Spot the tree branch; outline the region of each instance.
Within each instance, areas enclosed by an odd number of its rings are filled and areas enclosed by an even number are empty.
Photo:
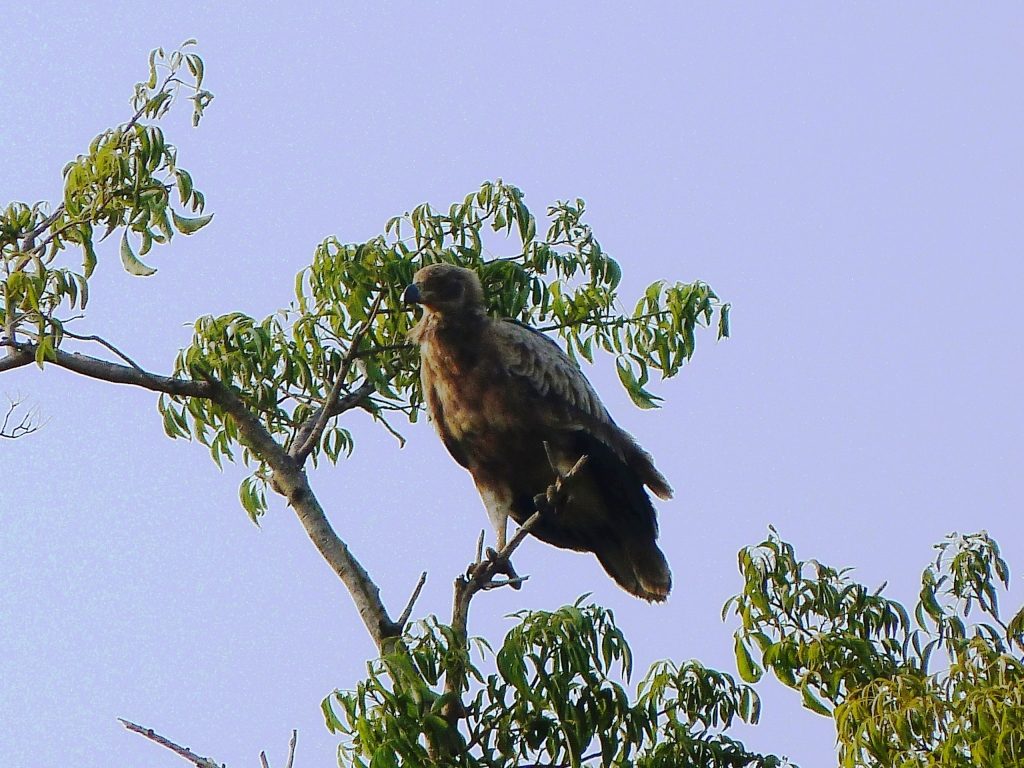
[[[355,358],[359,345],[371,326],[379,310],[385,293],[379,293],[371,306],[366,318],[357,329],[350,340],[349,347],[344,357],[337,377],[322,408],[310,417],[312,424],[308,429],[308,433],[302,441],[296,441],[291,454],[299,463],[303,463],[319,441],[331,416],[331,412],[338,404],[341,391]],[[303,424],[300,432],[306,431],[306,424]]]
[[[21,350],[11,349],[4,357],[0,357],[0,373],[28,365],[34,360],[34,356],[30,353]],[[5,338],[0,340],[0,346],[12,347],[12,342]]]
[[[149,729],[118,717],[119,722],[128,730],[137,733],[154,742],[174,752],[186,760],[192,763],[198,768],[224,768],[223,765],[210,758],[200,756],[186,747],[181,746]]]
[[[297,730],[293,729],[289,744],[289,752],[285,768],[293,768],[295,752],[297,740]]]
[[[403,631],[410,618],[414,605],[420,594],[427,580],[427,572],[423,571],[405,608],[400,615],[396,623]]]
[[[400,628],[390,618],[380,598],[379,588],[333,529],[324,511],[309,485],[307,477],[301,463],[291,456],[275,440],[234,391],[211,376],[205,381],[212,389],[211,398],[234,419],[243,438],[252,451],[273,470],[272,487],[288,500],[314,545],[348,590],[367,629],[381,653],[387,640],[400,634]]]
[[[58,348],[47,362],[87,377],[119,384],[126,384],[172,395],[211,398],[211,389],[209,383],[165,376],[148,372],[140,368],[114,363],[78,353],[68,353]],[[35,344],[2,339],[0,344],[14,351],[0,361],[0,372],[34,361],[37,348]],[[16,363],[3,365],[14,357]]]
[[[528,577],[517,577],[510,567],[509,558],[545,514],[557,514],[557,500],[564,491],[564,487],[573,480],[588,460],[588,455],[582,455],[566,474],[562,475],[552,461],[551,465],[555,473],[555,482],[547,489],[545,505],[543,495],[534,500],[539,509],[521,525],[503,549],[498,552],[488,549],[486,558],[480,558],[478,543],[478,560],[470,566],[466,574],[455,579],[451,627],[463,648],[468,642],[468,617],[471,600],[479,591],[504,586],[516,587]],[[445,693],[453,694],[452,702],[445,709],[445,716],[452,725],[464,714],[462,695],[466,686],[465,674],[449,674],[445,681]],[[493,578],[497,573],[512,573],[506,581],[494,582]],[[550,449],[545,442],[545,448],[551,461]]]
[[[22,402],[19,397],[9,399],[9,407],[0,424],[0,438],[15,439],[31,434],[39,429],[39,425],[37,421],[38,411],[34,408],[30,408],[27,413],[23,415],[19,422],[9,427],[11,418]]]
[[[136,370],[144,372],[142,368],[124,353],[112,344],[101,337],[97,335],[79,335],[63,328],[62,333],[67,337],[82,341],[92,341],[98,343],[106,348],[120,358],[130,366]]]
[[[51,363],[84,376],[113,383],[126,384],[172,395],[198,397],[213,400],[234,419],[246,443],[273,471],[273,485],[289,502],[316,548],[348,589],[362,619],[376,645],[383,651],[385,641],[400,634],[400,629],[390,618],[381,600],[378,587],[334,530],[310,487],[301,463],[292,458],[275,440],[235,392],[211,376],[199,381],[161,376],[139,369],[79,354],[70,354],[57,349]],[[0,371],[18,366],[5,363],[13,358],[21,365],[33,361],[37,345],[4,339],[0,344],[15,351],[0,361]],[[364,385],[349,396],[335,402],[334,410],[353,408],[373,389]]]
[[[325,412],[328,418],[339,415],[347,411],[361,406],[376,391],[375,384],[365,380],[359,387],[335,402],[333,407],[325,411],[322,407],[313,412],[299,427],[293,441],[293,445],[300,445],[308,441],[321,413]],[[317,444],[313,440],[312,445]]]

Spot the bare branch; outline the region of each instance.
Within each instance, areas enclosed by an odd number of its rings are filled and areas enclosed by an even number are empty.
[[[347,588],[367,629],[378,648],[383,651],[386,640],[400,634],[400,628],[390,618],[380,598],[379,588],[332,527],[324,511],[309,485],[308,480],[301,464],[280,446],[234,391],[210,375],[206,382],[212,389],[212,399],[234,419],[245,442],[273,471],[271,486],[287,499],[318,551]]]
[[[589,316],[565,322],[539,327],[535,330],[546,332],[576,326],[587,326],[601,328],[609,328],[620,327],[659,317],[670,314],[668,310],[662,310],[643,314],[616,318],[612,315],[604,316]]]
[[[168,377],[76,353],[70,354],[58,349],[50,363],[91,378],[139,387],[168,394],[212,399],[235,420],[247,446],[273,470],[273,485],[289,502],[315,546],[348,590],[374,642],[382,650],[386,639],[400,635],[400,629],[390,618],[380,598],[378,587],[334,530],[310,487],[301,463],[295,461],[277,442],[233,390],[211,376],[202,381]],[[36,345],[4,339],[0,343],[15,352],[0,360],[0,370],[6,369],[2,364],[16,356],[23,356],[28,363],[34,360]],[[335,412],[354,407],[373,390],[372,385],[364,385],[349,396],[333,403]]]
[[[344,357],[337,377],[322,408],[310,418],[313,424],[304,440],[295,445],[291,454],[299,463],[303,462],[320,440],[331,416],[331,410],[337,405],[348,374],[353,364],[359,345],[374,321],[384,297],[384,293],[379,293],[372,304],[366,318],[360,325],[352,336],[348,349]]]
[[[383,345],[367,348],[356,353],[356,357],[361,358],[368,357],[385,352],[398,351],[403,351],[415,348],[415,345],[410,342],[399,343],[387,345]],[[385,309],[378,312],[381,314],[385,313]]]
[[[35,359],[32,354],[19,350],[10,350],[6,356],[0,358],[0,372],[11,370],[28,365]],[[12,347],[7,338],[0,339],[0,346]]]
[[[297,731],[293,729],[289,743],[288,757],[284,768],[293,768],[297,737]],[[261,768],[270,768],[265,751],[261,751],[260,756]]]
[[[406,438],[392,426],[388,420],[382,415],[379,409],[372,411],[372,413],[374,420],[382,425],[388,433],[392,435],[398,442],[400,448],[404,448],[406,442]]]
[[[297,730],[293,729],[289,744],[289,752],[285,768],[293,768],[295,752],[297,740]]]
[[[149,729],[118,717],[119,722],[128,730],[137,733],[154,742],[172,751],[199,768],[224,768],[223,765],[210,758],[200,756],[186,747],[181,746]]]
[[[478,560],[470,566],[466,574],[457,578],[454,585],[454,596],[451,628],[464,646],[468,641],[468,617],[471,600],[478,591],[506,586],[517,588],[528,577],[519,577],[511,567],[509,558],[545,514],[557,514],[557,501],[564,492],[565,485],[573,480],[588,460],[588,455],[582,455],[568,473],[562,475],[556,467],[549,447],[544,445],[555,474],[555,482],[547,489],[547,493],[534,499],[539,509],[521,525],[503,549],[497,552],[488,548],[486,558],[481,558],[479,552],[482,541],[478,542]],[[464,707],[461,701],[466,685],[465,674],[452,674],[446,676],[444,692],[454,694],[452,701],[445,709],[445,716],[452,725],[463,715]],[[510,574],[508,579],[496,582],[493,577],[499,573]]]
[[[209,383],[158,375],[138,368],[126,366],[77,353],[68,353],[58,349],[53,352],[54,357],[47,362],[85,376],[118,384],[126,384],[172,395],[211,398],[211,389]],[[4,362],[16,357],[21,365],[34,361],[37,348],[35,344],[2,339],[0,345],[15,350],[5,358],[0,359],[0,371],[19,366],[15,365],[3,366]]]
[[[38,421],[38,410],[34,407],[29,409],[22,417],[18,423],[11,425],[11,418],[22,403],[22,399],[15,397],[8,400],[9,406],[0,426],[0,438],[15,439],[31,434],[39,429],[40,425]]]
[[[423,571],[405,608],[400,615],[396,623],[400,627],[404,630],[404,628],[408,622],[415,603],[419,596],[427,580],[427,572]]]
[[[44,219],[34,228],[25,235],[25,243],[23,250],[31,250],[34,245],[34,238],[41,234],[60,218],[64,211],[64,205],[60,204],[49,216]]]
[[[109,350],[133,368],[144,373],[144,371],[141,367],[125,354],[112,344],[97,335],[82,336],[65,329],[62,332],[64,335],[77,340],[86,341],[92,341],[100,344]]]

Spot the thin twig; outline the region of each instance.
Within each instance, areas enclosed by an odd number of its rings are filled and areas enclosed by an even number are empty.
[[[352,367],[359,344],[370,328],[384,298],[384,293],[379,293],[372,304],[366,318],[360,325],[352,336],[349,348],[344,357],[337,377],[322,408],[311,417],[312,421],[308,434],[305,439],[298,443],[291,453],[292,457],[302,464],[319,441],[331,416],[331,412],[338,402],[348,374]],[[306,431],[300,427],[300,432]]]
[[[412,350],[416,345],[410,342],[400,343],[371,347],[357,352],[355,357],[362,358],[385,352]],[[383,314],[385,310],[382,310],[378,313]]]
[[[39,429],[40,425],[37,420],[38,410],[34,407],[30,408],[18,423],[9,428],[10,420],[14,413],[21,405],[23,401],[19,397],[9,398],[9,406],[0,426],[0,438],[15,439],[31,434]]]
[[[563,323],[553,324],[536,328],[537,331],[546,332],[581,325],[588,325],[601,328],[613,328],[669,314],[668,309],[644,314],[617,318],[604,322],[605,317],[587,317]]]
[[[65,329],[61,332],[66,336],[81,341],[92,341],[98,343],[106,348],[138,371],[145,373],[144,369],[140,367],[137,363],[112,344],[101,337],[97,335],[79,335]]]
[[[289,752],[285,768],[293,768],[295,752],[297,740],[297,730],[293,729],[289,744]]]
[[[419,597],[422,590],[427,580],[427,572],[423,571],[405,608],[400,615],[396,622],[399,627],[403,629],[409,620],[415,603]]]
[[[265,751],[261,751],[260,755],[260,759],[262,768],[269,768],[269,766],[266,755]]]
[[[199,768],[224,768],[223,764],[218,763],[213,759],[200,756],[186,747],[181,746],[158,734],[152,730],[118,717],[119,722],[127,729],[139,734],[152,741],[174,752]]]
[[[398,442],[400,448],[404,448],[406,443],[406,438],[391,425],[384,416],[381,415],[379,411],[372,411],[373,418],[384,427],[386,431],[390,433]]]
[[[34,228],[25,234],[26,241],[30,241],[41,234],[60,218],[64,211],[64,204],[61,204],[47,217]],[[23,250],[29,250],[34,247],[34,243],[28,242]]]

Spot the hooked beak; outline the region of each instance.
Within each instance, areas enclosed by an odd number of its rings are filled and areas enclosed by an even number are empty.
[[[414,283],[407,286],[402,295],[403,302],[407,304],[417,304],[421,302],[421,296],[419,288]]]

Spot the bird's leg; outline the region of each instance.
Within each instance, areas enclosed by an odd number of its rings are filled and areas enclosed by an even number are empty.
[[[495,530],[497,549],[490,547],[484,548],[484,531],[482,531],[477,544],[476,560],[467,567],[466,578],[471,580],[476,573],[489,572],[486,583],[481,586],[482,589],[491,589],[507,585],[520,590],[523,579],[516,573],[507,554],[503,554],[508,546],[508,520],[510,515],[507,507],[498,500],[494,500],[496,503],[487,503],[487,511]],[[507,576],[507,580],[493,581],[493,575],[500,574]],[[485,497],[486,501],[491,502],[493,497]]]
[[[514,568],[509,557],[501,554],[506,549],[508,541],[507,534],[507,528],[509,515],[507,511],[503,511],[500,515],[496,515],[501,519],[495,521],[497,549],[487,548],[486,552],[487,558],[495,564],[494,572],[503,574],[507,576],[511,585],[514,589],[519,589],[521,585],[519,577]]]
[[[508,518],[509,516],[507,512],[503,512],[500,516],[500,520],[496,524],[496,532],[497,550],[499,551],[504,550],[507,544],[507,532]]]

